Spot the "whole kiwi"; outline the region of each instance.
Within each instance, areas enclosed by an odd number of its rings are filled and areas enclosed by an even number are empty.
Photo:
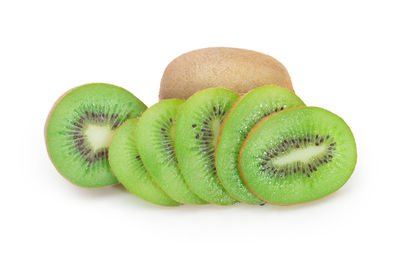
[[[285,67],[278,61],[272,57],[259,52],[237,48],[217,47],[212,47],[192,51],[184,54],[176,58],[169,64],[165,70],[161,81],[159,95],[160,100],[171,98],[186,99],[198,91],[208,88],[217,87],[229,89],[239,94],[244,94],[255,88],[267,85],[274,85],[282,87],[294,92],[289,74]]]

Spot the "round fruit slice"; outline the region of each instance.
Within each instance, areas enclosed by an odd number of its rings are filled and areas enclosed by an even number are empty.
[[[71,90],[61,97],[56,103],[50,113],[46,124],[45,135],[48,152],[53,163],[62,176],[78,186],[93,188],[108,186],[118,183],[110,168],[108,161],[108,148],[114,131],[127,119],[138,116],[147,108],[142,102],[129,92],[122,88],[109,84],[95,83],[81,86]]]
[[[137,123],[138,119],[134,118],[127,121],[122,125],[118,129],[113,137],[109,150],[109,161],[113,172],[124,187],[131,192],[143,199],[158,205],[169,206],[176,206],[180,204],[170,198],[154,181],[145,168],[136,148],[135,141],[135,135],[137,131]]]
[[[246,139],[240,152],[239,167],[244,180],[252,192],[267,202],[278,204],[292,204],[314,200],[330,194],[340,188],[350,177],[355,167],[357,155],[355,142],[352,132],[344,121],[336,115],[326,110],[315,107],[303,107],[281,112],[270,116],[258,123]]]
[[[236,202],[225,190],[217,177],[215,165],[215,148],[222,121],[233,105],[239,97],[239,95],[229,90],[217,88],[202,90],[190,97],[181,107],[176,120],[176,136],[175,140],[176,154],[179,166],[188,185],[197,195],[208,202],[223,205],[228,205]]]
[[[187,204],[205,204],[206,202],[202,200],[191,191],[189,189],[178,167],[175,152],[175,147],[174,143],[175,133],[174,121],[179,107],[185,102],[177,99],[170,99],[159,102],[148,109],[142,114],[137,127],[136,143],[139,153],[146,168],[152,177],[156,180],[158,184],[170,197],[179,202]]]
[[[261,200],[252,194],[243,181],[240,175],[238,164],[239,152],[244,140],[252,128],[263,118],[275,112],[294,107],[304,105],[300,98],[286,89],[275,86],[265,86],[253,90],[241,98],[234,106],[224,121],[217,145],[216,162],[217,173],[223,185],[230,195],[242,202],[250,204],[262,204]]]

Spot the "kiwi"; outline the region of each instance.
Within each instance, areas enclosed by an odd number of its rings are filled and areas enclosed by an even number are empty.
[[[176,121],[176,135],[175,140],[176,154],[179,166],[187,183],[194,193],[203,199],[211,203],[223,205],[235,204],[236,200],[229,196],[219,181],[216,173],[215,162],[215,148],[221,124],[226,115],[239,97],[239,95],[229,90],[218,88],[213,88],[201,91],[195,94],[184,103],[178,113]]]
[[[250,204],[260,204],[264,203],[250,192],[241,178],[238,165],[239,152],[244,140],[252,128],[263,118],[275,112],[294,107],[304,105],[301,99],[291,92],[283,88],[275,86],[264,86],[251,91],[240,99],[234,106],[224,121],[218,140],[216,155],[216,162],[217,174],[226,190],[237,200]]]
[[[143,199],[152,203],[165,206],[177,206],[179,203],[171,199],[155,182],[146,169],[138,153],[135,143],[135,136],[137,132],[137,118],[133,118],[125,122],[118,128],[113,137],[109,149],[109,162],[113,172],[117,178],[126,189]]]
[[[240,94],[243,94],[255,88],[267,85],[274,85],[282,87],[294,92],[289,74],[285,67],[278,61],[272,57],[258,52],[243,49],[222,47],[211,47],[192,51],[179,56],[170,63],[165,70],[161,81],[159,95],[160,100],[171,98],[186,99],[196,92],[207,88],[218,87],[229,89]]]
[[[111,171],[108,161],[108,148],[114,131],[127,119],[139,116],[147,108],[142,102],[129,92],[122,88],[113,85],[101,83],[93,83],[74,88],[62,96],[55,104],[48,117],[45,128],[45,136],[48,153],[52,162],[61,175],[73,183],[79,186],[91,188],[103,187],[119,183]]]
[[[202,200],[190,191],[178,167],[175,152],[175,147],[174,143],[175,133],[174,121],[179,107],[183,104],[183,100],[173,99],[169,99],[159,102],[148,109],[142,114],[137,127],[136,142],[139,153],[146,168],[162,189],[173,199],[179,202],[187,204],[205,204],[206,202]]]
[[[350,177],[355,167],[357,156],[355,140],[349,127],[340,117],[324,109],[315,107],[301,107],[290,110],[283,111],[268,117],[258,123],[251,131],[240,150],[239,167],[244,180],[252,192],[265,201],[272,203],[285,205],[315,200],[325,196],[339,189]]]

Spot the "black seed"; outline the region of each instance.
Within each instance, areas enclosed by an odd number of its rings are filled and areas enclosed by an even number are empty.
[[[208,125],[208,122],[206,121],[204,121],[203,124]]]
[[[284,108],[285,107],[281,107],[280,110],[282,111]]]
[[[317,142],[314,144],[317,146],[319,146],[319,143]]]
[[[213,108],[214,112],[216,112],[216,107],[214,105]]]
[[[278,156],[278,153],[276,152],[273,153],[274,156]]]
[[[296,144],[296,148],[299,148],[300,147],[299,144]]]
[[[323,143],[324,139],[325,138],[321,138],[319,142],[322,143]]]
[[[199,139],[199,134],[197,134],[196,137],[196,139]]]
[[[82,125],[79,124],[75,122],[74,125],[77,127],[82,128]]]
[[[326,159],[322,160],[326,163],[328,162]]]
[[[169,120],[172,124],[173,121],[172,118],[169,118]]]
[[[166,131],[166,129],[165,128],[161,128],[162,131]]]
[[[315,139],[318,139],[319,135],[317,135],[316,134]]]
[[[279,111],[278,110],[278,108],[275,108],[275,112]]]
[[[317,169],[314,165],[313,170],[316,171],[317,171]]]
[[[310,175],[311,174],[307,173],[307,177],[310,177]]]
[[[264,204],[266,203],[262,203],[258,205],[263,206],[266,205]]]
[[[330,146],[333,146],[337,143],[331,143]]]
[[[268,116],[266,115],[268,114],[264,113],[264,117]]]
[[[266,165],[266,162],[262,162],[261,165],[264,166]]]
[[[192,124],[193,129],[194,128],[198,126],[196,124]]]
[[[270,158],[265,158],[266,161],[270,161]]]
[[[295,174],[297,171],[295,167],[293,171]]]

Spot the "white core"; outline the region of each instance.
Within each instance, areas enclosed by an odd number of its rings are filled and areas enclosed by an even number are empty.
[[[95,151],[102,148],[106,148],[110,145],[113,134],[114,131],[107,125],[102,126],[89,124],[85,132],[86,137],[87,135],[87,140],[91,146],[94,151]]]
[[[297,162],[303,162],[305,163],[311,160],[312,158],[322,154],[326,151],[328,145],[324,144],[319,145],[321,146],[310,146],[303,148],[294,150],[285,155],[272,159],[272,163],[278,166],[281,166]]]

